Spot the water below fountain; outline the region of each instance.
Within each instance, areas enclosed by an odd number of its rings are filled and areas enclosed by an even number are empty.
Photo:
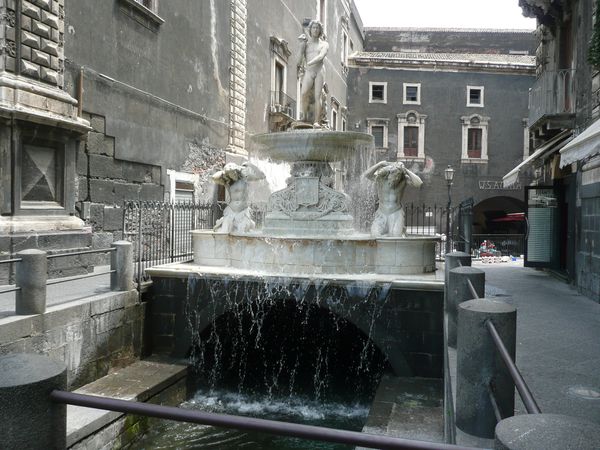
[[[368,414],[368,403],[328,402],[324,403],[297,396],[274,397],[270,396],[241,394],[227,390],[210,391],[200,390],[191,399],[179,406],[185,408],[225,414],[244,415],[274,420],[308,424],[355,431],[361,431]],[[223,450],[235,449],[256,450],[317,449],[345,450],[354,448],[349,446],[268,435],[254,432],[247,432],[169,421],[159,421],[142,439],[134,444],[132,449],[201,449],[211,448]]]

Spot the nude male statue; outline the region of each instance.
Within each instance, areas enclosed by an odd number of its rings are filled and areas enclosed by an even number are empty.
[[[324,83],[324,60],[328,52],[329,46],[324,37],[323,25],[319,21],[313,20],[308,24],[308,36],[304,33],[298,38],[301,40],[300,59],[298,63],[298,77],[301,78],[301,106],[304,121],[308,121],[310,106],[314,104],[314,125],[319,127],[323,108],[321,97]]]
[[[234,232],[239,232],[244,233],[250,231],[255,228],[255,222],[251,219],[250,210],[248,202],[248,182],[260,180],[265,178],[264,173],[255,166],[248,162],[241,165],[230,163],[226,164],[223,169],[212,176],[213,181],[217,184],[224,185],[229,195],[229,202],[223,213],[223,217],[218,220],[213,229],[216,231],[229,233]]]
[[[363,175],[368,179],[376,182],[379,204],[371,228],[371,234],[374,236],[406,236],[405,216],[401,201],[407,184],[416,187],[420,187],[423,183],[419,176],[407,169],[402,162],[394,162],[382,161],[369,168]]]

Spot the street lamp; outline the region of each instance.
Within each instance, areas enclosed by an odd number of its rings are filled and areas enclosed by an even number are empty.
[[[455,172],[451,165],[448,165],[444,172],[444,176],[447,183],[448,193],[448,200],[446,216],[446,253],[451,253],[450,240],[450,218],[451,196],[451,187],[453,183],[453,180]]]

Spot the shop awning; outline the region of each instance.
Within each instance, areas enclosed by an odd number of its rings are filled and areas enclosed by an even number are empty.
[[[572,133],[569,129],[560,133],[537,150],[503,177],[503,187],[506,188],[514,184],[518,181],[519,173],[523,171],[528,167],[536,160],[548,154],[559,150],[569,142],[569,139]]]
[[[561,168],[574,162],[582,160],[600,153],[600,120],[596,120],[593,124],[586,129],[565,146],[560,152],[561,156],[560,163]]]

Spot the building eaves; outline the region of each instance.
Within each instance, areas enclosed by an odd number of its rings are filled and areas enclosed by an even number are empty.
[[[370,66],[397,67],[428,67],[440,69],[447,68],[454,70],[464,69],[468,70],[521,71],[535,73],[535,56],[497,54],[438,53],[402,52],[357,52],[349,57],[351,65],[359,67]]]
[[[534,32],[534,30],[522,29],[488,29],[466,28],[429,28],[407,27],[365,27],[364,32],[375,31],[380,31],[384,32],[388,31],[393,32],[413,32],[436,33],[478,33],[501,34],[530,34]]]

